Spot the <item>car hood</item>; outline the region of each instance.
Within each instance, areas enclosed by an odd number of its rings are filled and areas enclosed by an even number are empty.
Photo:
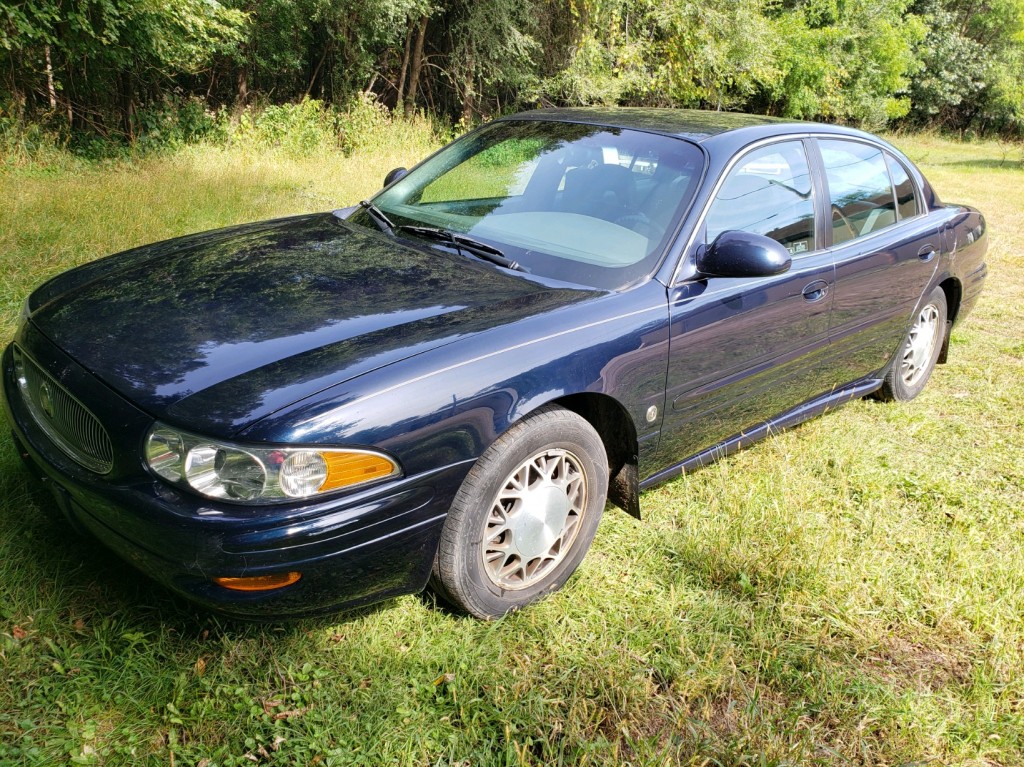
[[[318,214],[206,233],[139,248],[69,272],[43,286],[30,300],[32,323],[52,341],[117,392],[156,417],[215,436],[228,436],[282,407],[364,373],[487,329],[595,295],[592,291],[549,287],[454,254],[405,246],[385,236],[352,227],[331,214]]]

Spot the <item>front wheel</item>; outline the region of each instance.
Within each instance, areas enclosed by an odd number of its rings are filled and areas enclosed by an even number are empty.
[[[919,310],[912,325],[885,376],[878,398],[887,401],[907,401],[916,397],[923,389],[935,368],[943,344],[948,312],[945,293],[940,287],[936,287]]]
[[[489,447],[466,476],[445,521],[431,579],[432,590],[457,609],[483,619],[492,619],[523,607],[562,587],[581,562],[596,532],[606,500],[608,477],[607,455],[601,438],[585,419],[562,408],[547,405],[515,424]]]

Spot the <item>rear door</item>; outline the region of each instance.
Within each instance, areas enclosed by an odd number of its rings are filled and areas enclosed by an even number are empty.
[[[835,296],[833,302],[830,336],[835,356],[831,385],[840,386],[879,372],[893,355],[905,334],[914,308],[935,273],[942,245],[939,229],[930,223],[921,203],[921,194],[899,159],[874,144],[853,139],[819,138],[815,143],[821,159],[830,219],[826,228],[836,268]]]

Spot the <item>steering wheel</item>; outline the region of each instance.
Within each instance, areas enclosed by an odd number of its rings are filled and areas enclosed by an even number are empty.
[[[856,231],[849,220],[837,205],[833,203],[831,206],[832,215],[834,220],[837,215],[842,223],[850,232],[849,240],[856,239],[857,235]],[[834,241],[833,244],[837,244]]]
[[[664,228],[659,226],[654,223],[642,212],[636,211],[622,216],[614,220],[614,224],[630,229],[646,237],[652,242],[660,240],[664,232]]]

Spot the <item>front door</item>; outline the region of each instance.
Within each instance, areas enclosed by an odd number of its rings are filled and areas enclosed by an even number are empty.
[[[660,453],[665,464],[674,464],[707,447],[741,433],[823,392],[827,387],[828,336],[834,278],[832,255],[823,247],[822,232],[816,231],[815,198],[804,142],[791,140],[762,146],[745,154],[727,175],[709,207],[702,228],[704,245],[726,230],[742,230],[767,235],[787,247],[794,259],[790,270],[780,275],[754,278],[696,277],[670,289],[671,336],[666,407]]]

